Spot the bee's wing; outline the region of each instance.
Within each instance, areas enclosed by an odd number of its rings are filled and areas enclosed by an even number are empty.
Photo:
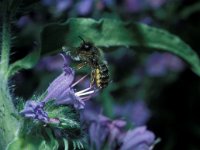
[[[101,59],[104,59],[104,53],[102,49],[98,48],[97,47],[98,57],[99,55]]]
[[[107,65],[108,64],[106,60],[105,59],[104,53],[102,49],[98,48],[98,56],[100,56],[100,60],[99,58],[100,62],[101,62]]]

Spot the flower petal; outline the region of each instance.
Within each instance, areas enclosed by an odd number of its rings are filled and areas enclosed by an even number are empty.
[[[48,92],[46,97],[44,98],[43,102],[45,102],[51,99],[57,100],[64,99],[68,96],[68,92],[70,91],[70,87],[74,79],[74,71],[72,70],[70,74],[67,74],[64,72],[55,79],[49,86],[47,90],[47,92]]]
[[[150,146],[153,145],[153,144],[155,140],[155,134],[154,136],[153,132],[146,130],[146,127],[139,127],[137,128],[132,130],[128,132],[124,139],[123,140],[123,144],[120,150],[133,150],[131,149],[138,150],[136,149],[140,150],[144,150],[142,149],[146,150],[146,149],[149,150]],[[148,146],[148,149],[145,147]],[[141,149],[139,149],[140,147]]]
[[[33,119],[35,119],[46,123],[47,121],[48,123],[49,118],[47,113],[43,110],[44,106],[44,103],[42,102],[37,102],[32,100],[28,100],[30,101],[27,101],[25,105],[23,110],[20,113],[23,117]]]

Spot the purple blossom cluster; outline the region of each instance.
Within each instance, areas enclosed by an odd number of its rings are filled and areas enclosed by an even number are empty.
[[[103,10],[107,8],[118,7],[117,4],[117,2],[113,0],[100,0],[96,1],[92,0],[85,0],[75,1],[77,2],[70,0],[41,0],[41,3],[45,6],[52,7],[54,8],[56,13],[61,13],[71,8],[78,14],[76,15],[86,16],[92,12],[94,10],[102,11]],[[124,0],[126,1],[122,1],[122,7],[123,5],[125,11],[129,13],[133,13],[141,11],[148,8],[155,9],[160,8],[165,2],[166,4],[166,0]]]
[[[127,12],[132,13],[142,11],[142,10],[151,8],[152,9],[156,9],[160,7],[165,3],[166,3],[166,0],[125,0],[124,2],[124,6]]]
[[[144,126],[139,126],[133,129],[127,131],[126,128],[127,123],[123,120],[112,120],[103,115],[99,115],[95,113],[90,112],[82,118],[88,123],[88,127],[89,141],[91,148],[98,150],[105,148],[109,150],[117,149],[122,150],[148,150],[152,149],[155,144],[155,137],[154,133],[150,131]],[[62,54],[65,62],[62,73],[55,79],[52,82],[47,89],[45,97],[41,100],[34,101],[32,100],[27,101],[23,109],[20,113],[23,117],[42,122],[46,124],[61,124],[62,119],[49,117],[45,109],[45,105],[49,102],[54,102],[54,106],[58,107],[61,105],[70,105],[74,106],[77,110],[85,108],[85,101],[89,100],[93,95],[97,91],[91,86],[79,91],[76,91],[75,86],[86,78],[86,76],[84,76],[80,79],[74,83],[75,71],[66,64],[66,57]],[[140,111],[144,111],[146,108],[146,113],[149,113],[145,105],[141,101],[133,105],[133,121],[136,121],[138,125],[142,125],[148,117],[146,114],[140,114]],[[137,121],[137,119],[134,118],[134,112],[138,117],[142,117],[145,119]]]
[[[30,101],[27,101],[25,105],[23,110],[19,113],[26,118],[31,118],[35,120],[38,120],[42,122],[48,123],[49,119],[47,112],[44,111],[44,104],[46,103],[42,102],[37,102],[32,100],[28,100]]]
[[[40,71],[40,70],[52,72],[50,71],[60,71],[62,70],[63,62],[60,58],[60,55],[56,55],[54,56],[46,56],[41,59],[38,63],[36,67],[36,69]],[[71,61],[67,58],[65,58],[66,60],[65,59],[66,64],[69,64],[70,62]]]
[[[121,117],[125,117],[132,122],[136,126],[141,126],[145,125],[150,118],[151,116],[151,112],[146,103],[142,100],[137,100],[134,102],[128,102],[122,105],[123,104],[117,105],[116,104],[114,111],[116,116]]]
[[[85,16],[89,14],[92,10],[94,1],[92,0],[81,0],[83,1],[79,1],[76,6],[76,11],[77,11],[79,15]]]
[[[58,15],[68,10],[73,7],[78,15],[84,16],[89,14],[92,10],[94,2],[94,0],[84,0],[78,1],[76,4],[74,1],[70,0],[42,0],[41,3],[45,6],[49,7],[54,8],[56,14],[58,14]]]
[[[25,105],[23,110],[20,112],[22,116],[47,123],[49,119],[48,114],[44,109],[45,108],[45,104],[51,101],[54,101],[55,107],[61,105],[71,105],[75,107],[73,108],[79,109],[83,109],[85,105],[85,101],[89,100],[93,95],[96,92],[94,88],[91,86],[82,90],[78,91],[76,91],[75,86],[86,78],[86,76],[84,76],[80,79],[78,81],[74,82],[75,74],[74,70],[66,65],[66,59],[64,59],[65,63],[63,70],[63,74],[62,72],[56,79],[54,79],[47,89],[47,93],[43,100],[39,101],[35,101],[31,100],[27,101]],[[62,57],[65,58],[65,57],[66,56]]]
[[[176,56],[169,53],[160,53],[156,52],[152,54],[148,57],[145,68],[146,72],[149,76],[153,76],[157,77],[166,75],[169,71],[175,72],[179,72],[183,70],[185,66],[183,61],[179,58]]]
[[[90,125],[89,130],[90,141],[91,147],[95,147],[95,149],[99,150],[103,148],[101,147],[105,144],[106,140],[108,141],[108,145],[109,149],[114,149],[114,148],[117,143],[118,137],[120,136],[122,128],[127,124],[124,121],[120,120],[111,121],[111,120],[104,116],[100,115],[98,116],[96,116],[96,120],[93,120]]]
[[[62,12],[70,8],[73,3],[73,1],[71,0],[41,0],[41,3],[45,6],[49,6],[50,7],[54,6],[55,7],[57,12]]]
[[[29,23],[33,23],[32,22],[31,18],[27,15],[23,16],[22,15],[16,23],[17,27],[22,28],[29,24]]]
[[[89,119],[89,140],[91,149],[100,150],[105,148],[109,150],[117,149],[122,150],[148,150],[152,149],[156,142],[154,133],[148,130],[147,130],[146,126],[142,126],[126,131],[125,128],[127,124],[125,121],[121,120],[111,120],[108,118],[102,115],[92,114],[95,115],[91,118],[84,118],[87,120]]]
[[[154,146],[156,142],[154,133],[148,130],[147,130],[146,126],[142,126],[134,129],[130,130],[124,134],[124,136],[122,138],[122,145],[120,149],[121,150],[151,150]]]

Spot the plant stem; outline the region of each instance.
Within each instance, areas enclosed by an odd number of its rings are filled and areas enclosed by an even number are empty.
[[[17,133],[19,125],[18,121],[15,117],[16,112],[15,111],[14,104],[13,106],[12,100],[10,95],[9,90],[4,80],[1,80],[1,74],[0,76],[0,112],[0,149],[3,150],[4,150],[9,142],[11,142],[11,141]]]
[[[6,75],[8,68],[9,63],[9,59],[11,44],[10,26],[10,15],[7,9],[7,7],[4,7],[3,17],[2,34],[2,40],[1,47],[2,45],[1,54],[1,72],[4,74],[2,75]]]
[[[10,25],[10,19],[9,6],[9,2],[11,1],[5,0],[2,4],[4,9],[3,16],[2,32],[1,51],[0,73],[0,150],[4,150],[6,147],[16,135],[19,125],[18,120],[13,116],[16,116],[16,111],[13,104],[12,99],[10,95],[8,84],[8,78],[7,73],[9,65],[9,59],[11,44]]]

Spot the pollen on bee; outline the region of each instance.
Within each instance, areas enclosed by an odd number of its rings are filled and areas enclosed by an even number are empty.
[[[100,70],[98,69],[97,68],[95,72],[96,74],[95,73],[96,78],[95,76],[96,79],[100,79],[101,75],[100,74]]]
[[[99,88],[101,85],[101,81],[100,80],[96,80],[96,83]]]
[[[96,77],[96,79],[100,79],[100,74],[97,74]]]
[[[96,69],[96,74],[99,74],[100,72],[100,70],[98,69]]]

